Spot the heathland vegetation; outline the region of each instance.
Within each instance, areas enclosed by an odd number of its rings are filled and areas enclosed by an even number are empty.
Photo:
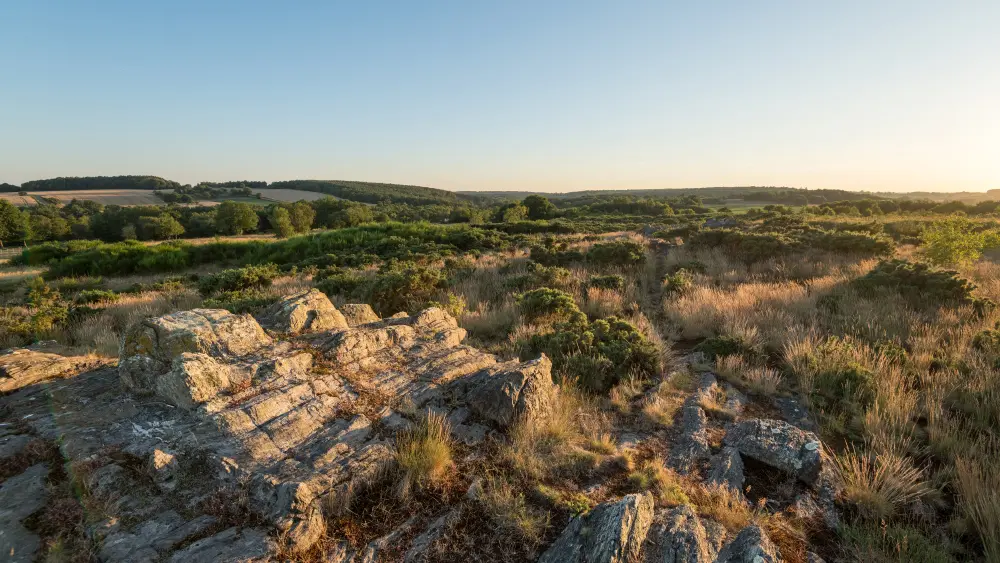
[[[505,358],[549,356],[563,391],[545,424],[517,427],[477,464],[491,464],[478,498],[484,509],[467,526],[467,549],[514,561],[555,538],[568,515],[584,513],[610,493],[652,490],[660,506],[691,505],[695,512],[737,530],[752,521],[767,529],[788,561],[805,561],[806,545],[830,559],[878,562],[1000,560],[1000,266],[991,254],[1000,244],[997,202],[966,203],[808,192],[754,189],[745,196],[774,203],[735,212],[722,204],[740,194],[591,194],[548,198],[525,194],[511,202],[483,193],[475,198],[420,188],[344,182],[296,182],[270,186],[313,190],[341,198],[262,206],[233,201],[212,208],[100,206],[85,202],[20,209],[0,202],[0,238],[6,244],[33,243],[0,271],[0,339],[7,348],[50,339],[80,352],[115,358],[126,327],[144,317],[200,306],[255,313],[295,290],[316,286],[336,304],[369,302],[383,317],[436,304],[456,317],[472,344]],[[667,443],[676,433],[683,400],[695,384],[686,368],[691,361],[711,370],[747,397],[752,412],[771,413],[779,401],[793,397],[809,410],[845,487],[836,502],[843,519],[831,530],[794,511],[766,511],[772,491],[764,478],[754,482],[753,505],[737,503],[727,492],[667,469],[656,446],[620,451],[611,436],[640,429]],[[399,439],[398,456],[414,508],[456,493],[449,476],[462,455],[444,421],[430,418]],[[376,533],[379,506],[361,501],[356,516],[331,524],[362,545]],[[727,421],[734,416],[724,395],[701,400],[709,419]],[[275,232],[281,240],[140,241]],[[236,190],[255,187],[244,182],[198,188]],[[599,476],[607,488],[587,487]]]

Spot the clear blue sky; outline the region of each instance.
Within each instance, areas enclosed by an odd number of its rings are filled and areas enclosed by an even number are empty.
[[[982,190],[1000,187],[1000,1],[672,2],[467,0],[449,2],[103,1],[3,0],[0,4],[0,181],[14,182],[66,175],[154,174],[188,183],[204,180],[348,179],[421,184],[440,188],[563,191],[580,189],[768,185],[877,190]]]

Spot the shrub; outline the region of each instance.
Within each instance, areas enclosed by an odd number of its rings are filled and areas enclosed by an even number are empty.
[[[199,292],[203,295],[207,296],[214,293],[243,291],[248,290],[258,290],[270,286],[272,282],[280,273],[274,264],[266,264],[262,265],[253,265],[240,268],[228,269],[199,279]]]
[[[979,230],[973,222],[964,217],[956,216],[934,222],[923,230],[922,236],[923,242],[923,254],[930,263],[939,266],[956,266],[968,264],[977,260],[985,248],[996,246],[998,241],[998,236],[995,232]]]
[[[548,266],[532,261],[527,264],[526,273],[513,277],[507,281],[508,285],[511,289],[524,290],[542,287],[558,287],[567,284],[571,277],[570,271],[565,268],[556,266]]]
[[[996,305],[991,300],[976,298],[973,294],[976,287],[973,283],[959,276],[957,272],[949,270],[936,270],[925,264],[896,259],[882,262],[867,274],[852,281],[850,285],[863,295],[875,297],[882,291],[889,291],[897,293],[908,300],[917,308],[936,307],[943,305],[971,305],[980,313],[993,309]]]
[[[694,347],[695,352],[703,352],[710,361],[720,357],[736,355],[749,358],[758,358],[759,354],[750,344],[737,337],[729,336],[717,336],[704,340]]]
[[[324,293],[328,295],[338,295],[350,296],[355,294],[366,284],[371,280],[356,270],[349,270],[335,267],[322,270],[314,279],[318,288]]]
[[[461,317],[467,310],[467,299],[462,295],[457,295],[453,293],[448,293],[446,297],[442,302],[434,301],[428,303],[428,306],[441,308],[453,317],[457,319]]]
[[[548,288],[540,288],[525,293],[518,296],[518,303],[524,317],[530,321],[542,320],[549,321],[573,321],[578,322],[583,315],[571,295],[560,290]]]
[[[89,289],[79,292],[74,299],[74,303],[82,305],[95,303],[103,301],[106,302],[113,302],[118,300],[120,296],[116,293],[108,290],[93,289]]]
[[[264,292],[259,289],[246,289],[233,291],[224,291],[212,298],[204,301],[202,306],[206,308],[225,309],[235,314],[252,313],[257,312],[278,301],[278,297]]]
[[[611,275],[595,275],[590,277],[588,281],[588,286],[594,288],[605,289],[619,291],[623,289],[625,285],[625,279],[622,275],[613,274]]]
[[[787,236],[779,234],[749,233],[728,229],[719,229],[702,231],[693,235],[687,243],[696,249],[701,248],[711,249],[718,248],[733,258],[749,264],[765,260],[771,258],[784,256],[801,249],[801,245]]]
[[[610,266],[633,267],[642,265],[645,261],[645,248],[642,244],[628,240],[620,240],[607,243],[599,243],[592,246],[586,256],[589,263],[599,266]]]
[[[539,246],[532,246],[530,249],[530,256],[531,260],[540,264],[548,266],[564,266],[584,261],[584,256],[581,252],[574,250],[561,250]]]
[[[583,320],[556,324],[552,332],[532,335],[528,340],[521,343],[521,358],[526,359],[536,357],[540,353],[545,353],[552,359],[554,368],[580,383],[583,388],[596,393],[605,393],[624,377],[648,378],[658,373],[661,366],[660,356],[658,348],[631,324],[615,317],[587,323]]]
[[[675,272],[665,276],[662,284],[664,293],[668,295],[678,295],[685,292],[691,288],[693,284],[693,278],[685,269],[680,269]]]
[[[383,315],[387,315],[402,311],[411,311],[421,308],[429,302],[435,293],[446,285],[447,279],[442,270],[409,262],[405,263],[390,263],[382,268],[371,284],[370,300],[376,311]]]
[[[411,429],[400,432],[396,439],[396,461],[402,476],[398,493],[401,498],[407,498],[412,492],[426,487],[439,485],[448,475],[454,464],[452,458],[451,447],[450,428],[443,415],[427,412],[427,416]]]

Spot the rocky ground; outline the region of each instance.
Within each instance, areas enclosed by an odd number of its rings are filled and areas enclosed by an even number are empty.
[[[351,562],[435,560],[449,531],[461,518],[464,497],[393,524],[388,533],[362,545],[329,535],[330,525],[349,512],[356,496],[392,469],[395,435],[432,411],[449,421],[452,435],[471,456],[502,439],[513,423],[547,416],[555,392],[548,359],[504,362],[462,343],[466,332],[440,308],[380,320],[367,305],[333,306],[322,293],[312,290],[287,298],[258,317],[198,309],[145,320],[126,335],[117,366],[87,358],[65,357],[39,347],[10,351],[0,357],[0,549],[11,561],[34,561],[52,541],[63,541],[76,560],[201,562],[288,560],[307,553],[316,560]],[[764,524],[769,515],[790,511],[827,529],[837,526],[836,481],[822,445],[801,408],[788,398],[766,406],[753,404],[740,392],[699,367],[698,357],[687,362],[696,382],[670,433],[621,432],[616,448],[658,448],[670,469],[727,489],[760,518],[735,531],[687,506],[662,506],[647,492],[610,498],[570,521],[538,553],[543,562],[760,562],[821,559],[813,552],[782,554]],[[55,506],[86,513],[81,529],[62,530]],[[477,494],[474,475],[472,481],[467,497]]]

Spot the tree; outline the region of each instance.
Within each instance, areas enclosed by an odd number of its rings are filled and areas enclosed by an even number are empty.
[[[26,224],[24,215],[19,209],[9,202],[5,200],[0,200],[0,247],[5,242],[24,239]]]
[[[295,232],[302,233],[308,232],[312,226],[316,216],[316,212],[308,202],[302,201],[298,201],[292,207],[290,213],[290,220]]]
[[[523,205],[519,203],[509,203],[498,208],[493,217],[494,222],[514,222],[524,220],[528,214],[528,209]]]
[[[257,228],[259,220],[254,208],[251,204],[230,201],[226,201],[219,205],[216,211],[216,226],[218,231],[224,234],[235,235],[240,235],[247,231],[253,230]]]
[[[981,255],[984,249],[998,246],[998,233],[978,230],[975,224],[965,217],[959,216],[954,216],[947,219],[936,221],[924,230],[923,237],[924,246],[923,253],[930,263],[940,266],[956,266],[969,264],[977,260]]]
[[[143,238],[149,240],[160,240],[173,238],[184,233],[185,229],[173,216],[168,213],[161,213],[160,215],[154,216],[145,216],[140,219],[139,230]]]
[[[279,238],[286,238],[294,234],[296,229],[294,227],[291,220],[291,215],[287,209],[279,206],[273,206],[269,212],[268,219],[274,231]]]
[[[556,209],[555,205],[550,202],[546,197],[538,195],[529,195],[522,201],[522,205],[528,209],[528,218],[533,220],[550,218],[555,215]]]

